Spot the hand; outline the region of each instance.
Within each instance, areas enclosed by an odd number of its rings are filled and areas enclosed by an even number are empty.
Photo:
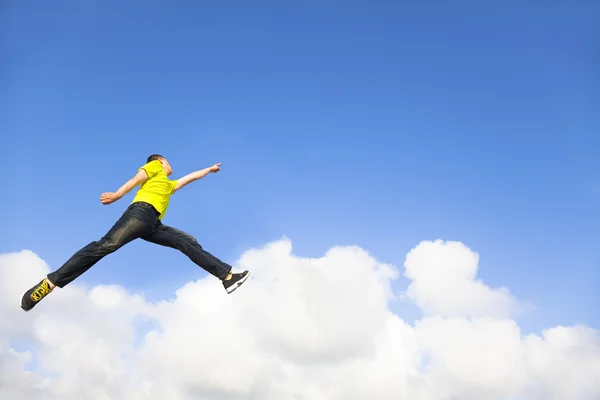
[[[215,173],[219,171],[220,170],[220,166],[222,163],[220,162],[216,164],[209,168],[210,172],[214,172]]]
[[[107,193],[103,193],[100,197],[100,201],[104,204],[110,204],[118,200],[119,198],[119,196],[115,193],[109,192],[105,192]]]

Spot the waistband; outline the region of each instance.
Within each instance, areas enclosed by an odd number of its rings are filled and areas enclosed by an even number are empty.
[[[138,201],[133,203],[128,207],[138,206],[139,207],[148,209],[152,211],[158,216],[160,216],[160,214],[152,204],[142,201]]]

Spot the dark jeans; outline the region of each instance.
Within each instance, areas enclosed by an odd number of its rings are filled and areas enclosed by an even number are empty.
[[[174,228],[162,224],[158,217],[158,213],[152,205],[144,202],[137,202],[130,205],[121,217],[101,239],[90,243],[78,251],[61,267],[47,276],[50,281],[57,286],[62,288],[85,272],[104,257],[114,252],[126,244],[136,239],[140,238],[149,242],[176,249],[180,251],[188,257],[196,264],[214,276],[222,280],[228,275],[232,267],[205,251],[193,236]]]

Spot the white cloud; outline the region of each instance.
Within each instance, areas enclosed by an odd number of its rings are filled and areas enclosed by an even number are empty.
[[[406,275],[412,282],[407,291],[407,296],[427,314],[454,317],[485,317],[508,318],[520,309],[517,302],[506,288],[492,289],[484,284],[476,278],[479,256],[460,242],[450,242],[444,243],[440,240],[433,242],[423,242],[418,246],[410,251],[405,261]]]
[[[21,294],[50,270],[32,251],[0,255],[0,398],[27,399],[43,394],[45,399],[116,399],[139,400],[170,399],[333,400],[360,399],[403,400],[497,400],[597,400],[600,396],[600,339],[596,330],[582,326],[550,328],[539,335],[523,335],[513,318],[520,305],[508,290],[491,288],[477,279],[478,255],[459,242],[422,242],[407,254],[404,274],[411,280],[406,297],[423,310],[424,316],[411,326],[389,309],[394,299],[390,284],[401,272],[395,266],[383,264],[358,247],[336,247],[320,258],[294,257],[289,240],[281,240],[247,252],[235,264],[253,271],[252,278],[240,290],[229,296],[212,276],[181,286],[173,299],[152,303],[120,287],[108,285],[85,289],[76,282],[54,292],[28,314],[18,307]]]

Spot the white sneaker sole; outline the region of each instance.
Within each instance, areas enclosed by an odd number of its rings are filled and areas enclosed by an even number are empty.
[[[243,278],[238,281],[233,285],[228,288],[226,288],[227,293],[230,294],[233,292],[240,286],[249,278],[250,274],[250,272],[248,272]]]

